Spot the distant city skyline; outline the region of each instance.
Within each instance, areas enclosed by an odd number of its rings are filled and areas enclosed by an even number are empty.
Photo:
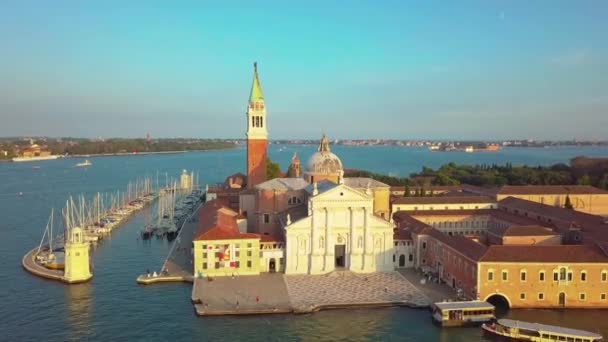
[[[608,3],[604,1],[420,2],[281,2],[213,4],[185,1],[177,3],[145,2],[146,7],[115,1],[96,2],[60,1],[45,3],[30,1],[7,1],[0,4],[0,136],[145,137],[148,132],[154,137],[244,138],[245,114],[253,70],[252,63],[257,60],[268,113],[269,139],[316,139],[324,132],[332,139],[385,139],[498,140],[506,139],[593,140],[608,139],[608,41],[604,38],[608,30]]]

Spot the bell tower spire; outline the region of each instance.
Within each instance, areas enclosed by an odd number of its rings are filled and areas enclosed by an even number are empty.
[[[247,187],[251,188],[260,183],[266,181],[267,138],[268,136],[265,104],[262,90],[258,75],[257,62],[253,62],[254,69],[253,80],[249,98],[248,106],[246,115],[247,119]]]

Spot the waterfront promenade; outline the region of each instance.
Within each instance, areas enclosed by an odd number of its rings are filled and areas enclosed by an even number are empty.
[[[154,272],[158,273],[156,277],[146,274],[142,274],[137,278],[137,282],[143,285],[147,285],[155,283],[170,282],[193,282],[193,270],[191,250],[192,248],[192,240],[194,236],[198,222],[198,214],[199,206],[184,222],[176,239],[174,244],[169,253],[160,270],[151,270],[152,274]]]

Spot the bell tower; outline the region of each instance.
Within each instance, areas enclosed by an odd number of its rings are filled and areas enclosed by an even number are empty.
[[[257,70],[257,62],[254,62],[254,68],[253,83],[251,89],[246,116],[247,120],[247,188],[251,188],[260,183],[266,181],[267,137],[268,136],[265,104]]]

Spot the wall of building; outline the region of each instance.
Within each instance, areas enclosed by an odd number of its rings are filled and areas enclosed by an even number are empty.
[[[477,265],[475,261],[471,260],[456,250],[433,238],[428,238],[426,248],[421,255],[426,261],[426,265],[432,272],[437,273],[442,282],[453,288],[462,290],[462,294],[467,298],[475,298],[476,293]]]
[[[554,195],[540,194],[511,194],[505,195],[497,194],[497,200],[501,200],[508,197],[514,197],[543,204],[556,206],[560,207],[564,206],[566,196],[569,196],[574,209],[584,212],[597,215],[608,215],[608,194],[570,194],[565,193]]]
[[[394,247],[393,262],[395,268],[409,268],[414,267],[414,262],[415,250],[414,245],[412,240],[394,240]]]
[[[459,210],[482,209],[493,209],[497,208],[497,203],[478,202],[480,203],[445,203],[423,204],[392,204],[392,212],[403,211],[428,210]]]
[[[231,240],[199,240],[193,241],[194,255],[194,276],[220,276],[243,275],[256,275],[260,273],[260,246],[259,239],[233,239]],[[232,267],[229,260],[222,261],[218,254],[222,252],[226,246],[230,246],[233,245],[235,254],[233,257],[234,263]]]
[[[252,188],[256,185],[261,183],[267,180],[266,170],[267,148],[267,140],[263,139],[247,139],[247,187]]]
[[[261,256],[260,261],[260,271],[263,272],[285,272],[285,250],[283,242],[264,242],[260,244],[260,252]],[[272,264],[270,264],[274,262],[274,271],[272,269]]]
[[[488,215],[460,215],[456,214],[452,215],[421,215],[411,214],[412,217],[433,227],[449,235],[483,235],[492,225],[492,218]]]
[[[559,302],[560,292],[565,294],[565,308],[608,308],[608,264],[582,264],[567,263],[563,264],[551,263],[495,263],[483,262],[479,264],[478,299],[485,300],[497,293],[503,295],[509,302],[511,308],[557,308],[562,307]],[[560,268],[565,268],[565,280],[560,280]],[[507,280],[503,280],[502,275],[503,271],[507,272]],[[544,272],[544,281],[540,280],[540,272]],[[582,280],[581,273],[586,272],[586,280]],[[558,281],[554,281],[554,272],[557,272]],[[488,273],[493,272],[492,280],[489,280]],[[602,280],[602,272],[606,273],[606,280]],[[525,272],[525,280],[522,280],[521,272]],[[582,293],[585,297],[581,298]]]

